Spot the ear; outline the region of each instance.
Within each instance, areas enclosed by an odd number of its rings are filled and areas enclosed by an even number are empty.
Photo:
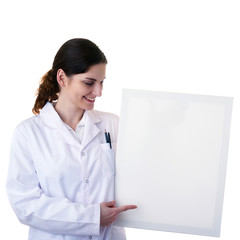
[[[67,77],[65,73],[62,69],[58,69],[57,74],[57,81],[60,86],[61,87],[67,86],[66,85]]]

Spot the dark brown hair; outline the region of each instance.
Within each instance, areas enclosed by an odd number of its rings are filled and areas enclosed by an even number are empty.
[[[60,90],[56,77],[58,69],[62,69],[68,77],[73,75],[87,72],[89,68],[93,65],[101,63],[107,63],[107,60],[104,54],[98,47],[98,46],[89,40],[81,38],[76,38],[68,41],[64,43],[58,51],[55,57],[53,62],[52,69],[47,72],[42,78],[38,89],[36,95],[36,100],[34,106],[32,110],[34,114],[39,114],[40,111],[48,101],[51,102],[58,99],[59,94]]]

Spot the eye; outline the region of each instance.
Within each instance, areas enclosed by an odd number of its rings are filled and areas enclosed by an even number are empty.
[[[104,80],[100,82],[101,86],[104,82]]]
[[[92,81],[90,82],[84,82],[86,85],[91,86],[95,83]]]

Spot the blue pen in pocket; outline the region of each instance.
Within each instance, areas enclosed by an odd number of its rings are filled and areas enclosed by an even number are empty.
[[[106,131],[106,128],[105,131],[105,135],[106,143],[109,143],[110,147],[110,149],[112,149],[111,140],[110,133]]]

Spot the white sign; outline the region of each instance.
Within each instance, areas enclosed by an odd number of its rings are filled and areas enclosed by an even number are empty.
[[[116,162],[116,199],[118,205],[137,204],[138,209],[125,212],[119,215],[115,225],[119,226],[157,230],[204,235],[213,236],[220,236],[220,231],[228,150],[232,105],[233,98],[199,95],[123,89]]]

